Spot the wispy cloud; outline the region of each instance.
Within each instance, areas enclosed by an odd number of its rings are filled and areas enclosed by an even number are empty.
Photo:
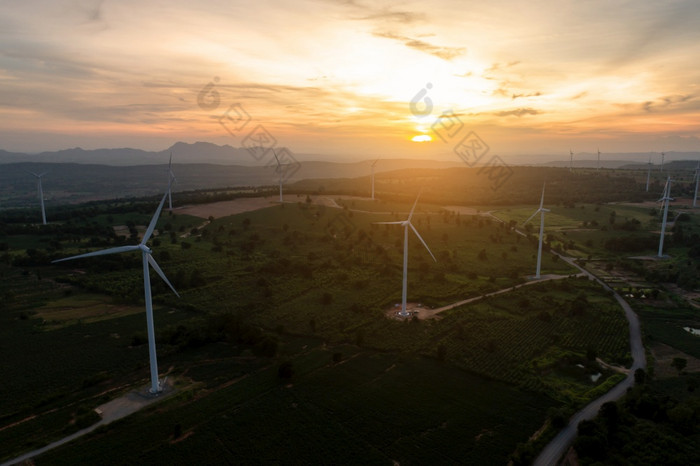
[[[448,61],[465,54],[467,50],[463,47],[437,46],[421,40],[393,33],[394,32],[375,32],[373,36],[395,40],[401,42],[406,46],[438,57]]]
[[[517,109],[495,112],[494,115],[501,117],[511,116],[515,116],[519,118],[524,116],[531,115],[537,115],[543,113],[535,109],[531,108],[517,108]]]

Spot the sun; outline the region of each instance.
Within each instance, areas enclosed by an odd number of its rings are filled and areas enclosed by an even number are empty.
[[[428,142],[432,141],[432,137],[431,136],[426,134],[421,134],[423,135],[418,135],[414,136],[411,140],[414,142]]]

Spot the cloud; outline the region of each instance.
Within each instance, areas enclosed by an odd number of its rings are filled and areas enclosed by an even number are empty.
[[[393,11],[383,10],[383,11],[372,13],[363,17],[355,18],[359,20],[377,20],[386,21],[403,24],[411,24],[420,21],[424,21],[426,18],[426,14],[408,11]]]
[[[372,34],[377,37],[390,39],[402,42],[406,46],[438,57],[444,60],[449,61],[466,53],[466,49],[461,47],[457,47],[437,46],[424,41],[401,35],[390,32],[376,32]]]
[[[512,95],[511,99],[514,100],[518,98],[537,97],[541,96],[543,94],[542,93],[538,91],[538,92],[526,94],[522,93],[523,94],[512,94]]]
[[[501,117],[510,116],[515,116],[519,118],[528,115],[537,115],[542,113],[542,112],[532,108],[520,108],[506,111],[494,112],[494,115]]]
[[[692,101],[695,95],[690,94],[686,95],[674,95],[662,97],[654,101],[647,101],[642,104],[642,109],[646,112],[652,112],[673,109],[681,106],[681,104]]]

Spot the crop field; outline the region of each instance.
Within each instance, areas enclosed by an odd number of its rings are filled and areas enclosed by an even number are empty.
[[[685,330],[683,327],[700,328],[700,318],[697,310],[686,305],[664,303],[664,305],[646,303],[638,301],[635,307],[642,321],[642,328],[648,341],[653,342],[659,341],[700,359],[700,337]]]
[[[627,321],[613,297],[553,253],[549,247],[582,257],[593,254],[615,258],[603,242],[632,235],[649,235],[655,219],[645,207],[586,204],[554,207],[547,217],[547,246],[543,254],[542,273],[557,279],[516,289],[534,274],[537,246],[536,224],[525,237],[512,229],[533,212],[536,206],[499,208],[495,216],[459,214],[429,203],[418,203],[412,221],[438,261],[434,261],[414,234],[409,231],[408,300],[429,310],[499,290],[508,291],[445,311],[430,320],[391,320],[386,313],[401,301],[403,230],[400,225],[377,225],[373,223],[404,220],[413,200],[373,201],[330,196],[328,205],[299,200],[210,220],[177,213],[163,213],[150,244],[154,257],[182,297],[177,299],[156,274],[151,274],[161,374],[167,372],[183,391],[176,399],[105,428],[75,444],[42,456],[42,462],[99,462],[121,445],[144,445],[125,453],[123,463],[192,460],[204,450],[212,462],[258,458],[269,462],[292,457],[292,448],[299,448],[299,463],[333,462],[380,464],[412,462],[499,464],[546,421],[548,408],[576,409],[607,390],[623,376],[601,368],[594,359],[622,366],[630,364]],[[20,226],[0,238],[8,266],[2,265],[2,370],[8,375],[7,396],[0,406],[0,442],[6,458],[66,434],[87,420],[92,408],[124,391],[146,383],[148,367],[140,254],[119,254],[49,265],[51,260],[96,249],[136,243],[135,233],[150,220],[149,204],[135,204],[134,211],[104,212],[45,227]],[[684,340],[660,318],[643,328],[652,338]],[[292,377],[281,377],[277,369],[287,360],[294,369]],[[613,228],[634,218],[641,221],[634,231]],[[694,216],[682,222],[688,238],[697,226]],[[124,225],[131,238],[115,236],[112,226]],[[689,251],[690,245],[669,241],[674,251]]]
[[[518,390],[501,383],[489,381],[425,359],[358,350],[354,347],[321,348],[316,345],[293,358],[294,376],[283,381],[276,375],[276,367],[263,369],[233,384],[186,403],[169,403],[160,408],[157,416],[141,413],[43,456],[40,464],[69,463],[96,463],[125,464],[163,462],[182,463],[253,463],[282,462],[288,464],[357,464],[426,463],[437,461],[442,464],[505,464],[518,441],[523,441],[544,421],[542,412],[553,403],[548,398]],[[337,364],[331,361],[333,350],[341,353],[344,359]],[[128,444],[128,452],[114,456],[114,449]],[[180,435],[177,441],[172,437],[176,424]]]

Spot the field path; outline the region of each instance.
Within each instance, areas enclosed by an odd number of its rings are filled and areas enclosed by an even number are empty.
[[[562,279],[570,277],[570,275],[558,275],[552,274],[550,275],[541,275],[541,279],[534,279],[530,281],[506,288],[493,292],[456,302],[443,307],[432,309],[420,309],[417,315],[418,318],[423,320],[433,318],[439,313],[479,300],[483,298],[497,295],[511,291],[522,287],[540,283],[546,281]],[[575,276],[585,276],[581,273]]]
[[[130,415],[143,408],[157,401],[162,400],[177,392],[172,387],[166,385],[162,394],[156,397],[145,394],[147,387],[139,391],[134,390],[119,398],[110,401],[98,407],[96,411],[101,415],[102,419],[98,422],[88,427],[47,445],[1,464],[0,466],[8,466],[22,463],[45,452],[70,442],[75,439],[91,432],[102,426]]]

